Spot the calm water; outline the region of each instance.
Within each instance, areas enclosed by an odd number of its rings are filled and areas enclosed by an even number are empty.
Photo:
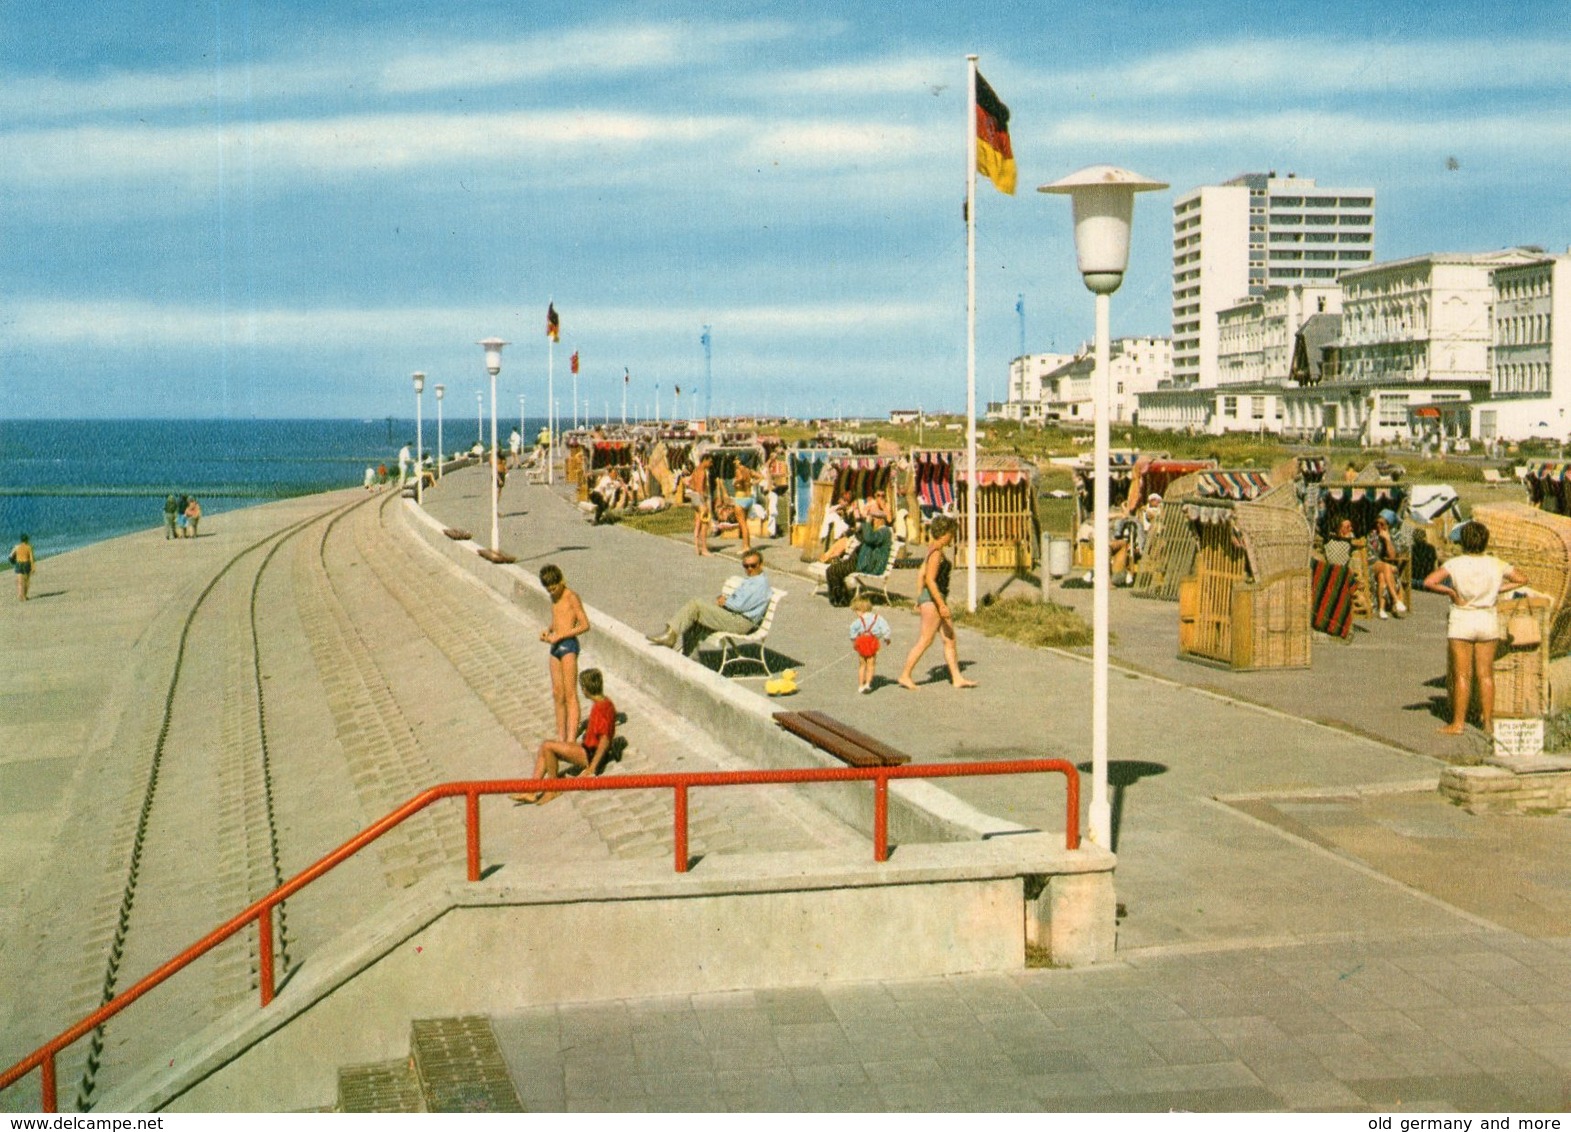
[[[384,462],[395,469],[398,448],[415,437],[414,421],[275,420],[271,421],[0,421],[0,539],[7,548],[25,531],[41,557],[142,529],[162,528],[162,505],[167,494],[189,493],[200,499],[205,517],[275,499],[361,485],[365,467]],[[474,420],[445,422],[444,442],[449,451],[474,441]],[[424,438],[428,450],[435,451],[435,421],[426,420]],[[504,437],[515,422],[498,422]]]

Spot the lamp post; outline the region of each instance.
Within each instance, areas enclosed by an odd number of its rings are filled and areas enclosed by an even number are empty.
[[[489,474],[491,479],[491,534],[490,547],[493,554],[499,553],[499,491],[495,463],[497,452],[496,382],[501,366],[501,350],[507,343],[501,339],[492,337],[476,343],[485,349],[485,367],[490,377],[492,415],[491,420],[491,441]]]
[[[442,479],[444,460],[443,429],[443,419],[442,404],[445,393],[445,385],[438,383],[434,388],[437,405],[438,450],[437,455],[437,476],[438,480]]]
[[[1093,381],[1094,445],[1094,531],[1092,793],[1089,805],[1089,838],[1103,849],[1112,848],[1111,811],[1108,788],[1108,723],[1107,718],[1109,642],[1109,426],[1110,296],[1121,284],[1127,265],[1134,193],[1169,187],[1128,171],[1104,165],[1085,168],[1037,190],[1071,196],[1077,262],[1086,287],[1095,295],[1095,367]]]
[[[417,505],[423,505],[423,392],[426,374],[417,371],[411,375],[417,403],[416,469],[416,495]]]
[[[484,393],[477,390],[477,445],[483,446],[483,415]]]

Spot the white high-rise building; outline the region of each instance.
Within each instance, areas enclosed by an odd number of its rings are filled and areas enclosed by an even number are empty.
[[[1221,185],[1199,187],[1180,197],[1174,204],[1173,271],[1173,367],[1176,386],[1210,386],[1220,383],[1218,312],[1276,287],[1321,287],[1333,283],[1345,269],[1367,265],[1374,259],[1374,190],[1320,188],[1312,178],[1278,177],[1273,173],[1241,175]]]

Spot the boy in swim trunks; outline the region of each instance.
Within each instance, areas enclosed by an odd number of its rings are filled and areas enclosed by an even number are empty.
[[[580,646],[578,638],[591,628],[579,596],[565,585],[562,572],[555,564],[547,564],[539,570],[539,578],[552,600],[551,626],[541,632],[540,639],[549,645],[549,668],[551,677],[558,741],[571,742],[579,727],[580,709],[577,694],[577,669]]]
[[[589,720],[581,741],[546,740],[539,746],[533,778],[560,778],[561,763],[565,762],[582,768],[582,775],[593,777],[604,763],[615,737],[617,714],[614,703],[604,695],[602,673],[597,669],[588,669],[581,675],[579,682],[592,704]],[[544,804],[554,800],[559,794],[552,792],[512,795],[514,802]]]

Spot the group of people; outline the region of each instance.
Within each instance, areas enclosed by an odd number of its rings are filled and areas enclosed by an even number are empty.
[[[729,490],[715,478],[714,457],[704,452],[682,482],[686,500],[693,508],[695,514],[693,534],[696,553],[700,556],[710,556],[708,541],[718,525],[736,525],[744,554],[751,550],[752,524],[758,522],[764,537],[775,537],[778,531],[779,488],[785,483],[783,465],[772,468],[767,461],[761,469],[755,469],[740,460],[736,461]]]
[[[1403,600],[1402,569],[1413,553],[1413,539],[1396,512],[1388,508],[1379,512],[1365,544],[1372,591],[1371,599],[1380,619],[1405,616],[1409,610]],[[1327,563],[1334,566],[1349,566],[1358,550],[1353,521],[1345,517],[1340,519],[1332,535],[1325,540],[1323,551]]]
[[[554,737],[542,741],[537,750],[533,777],[539,779],[561,778],[565,766],[577,767],[584,776],[596,776],[611,754],[616,736],[617,712],[614,703],[605,695],[603,673],[593,668],[579,672],[580,638],[591,630],[590,622],[579,595],[567,586],[562,570],[552,563],[540,568],[539,579],[551,600],[551,622],[539,635],[547,647],[556,727]],[[559,796],[555,791],[542,791],[512,795],[517,804],[547,804]],[[592,704],[587,723],[580,735],[581,710],[578,695],[580,689]]]
[[[165,539],[186,538],[198,538],[198,529],[202,514],[202,507],[195,496],[169,494],[166,498],[163,509],[165,528]]]

